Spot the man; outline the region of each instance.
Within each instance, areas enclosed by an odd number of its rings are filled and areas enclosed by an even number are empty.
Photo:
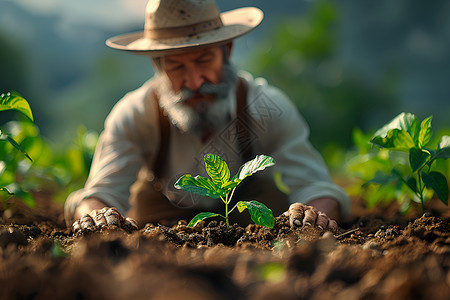
[[[74,222],[74,230],[120,223],[130,225],[135,218],[140,226],[148,222],[160,222],[192,217],[199,211],[218,209],[218,201],[176,190],[173,185],[178,178],[187,173],[204,175],[202,157],[208,153],[218,154],[229,164],[231,172],[257,154],[271,155],[275,160],[276,165],[246,179],[235,195],[236,200],[257,200],[266,204],[277,215],[284,212],[289,215],[291,226],[315,225],[324,228],[337,228],[336,221],[349,214],[350,202],[345,193],[332,182],[321,157],[308,141],[309,129],[296,109],[284,94],[261,79],[253,79],[250,74],[235,71],[229,61],[233,39],[251,31],[261,22],[263,15],[259,9],[250,7],[219,13],[214,0],[150,0],[147,5],[144,32],[123,35],[109,39],[106,44],[112,48],[150,56],[156,73],[153,78],[118,102],[108,117],[96,151],[90,175],[83,189],[72,194],[65,203],[65,216],[68,224]],[[123,214],[133,217],[123,220]],[[237,215],[235,220],[245,223]],[[280,192],[280,185],[285,192]]]

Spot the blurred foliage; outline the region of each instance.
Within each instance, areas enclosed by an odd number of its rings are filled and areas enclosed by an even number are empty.
[[[39,191],[51,192],[53,201],[63,203],[70,192],[83,187],[88,175],[93,155],[98,138],[98,134],[80,126],[77,135],[70,146],[60,149],[49,143],[40,135],[38,127],[28,120],[7,122],[4,126],[4,130],[9,133],[33,160],[28,160],[22,155],[10,151],[12,146],[5,143],[0,143],[0,161],[2,165],[0,185],[9,187],[15,196],[29,205],[34,205],[32,194]],[[17,193],[19,185],[24,193]],[[0,195],[1,198],[8,195]]]
[[[334,165],[334,169],[339,169],[347,179],[346,190],[349,195],[362,197],[365,201],[368,208],[372,209],[378,204],[396,201],[400,204],[400,211],[404,213],[408,212],[412,205],[412,201],[420,204],[420,200],[414,192],[406,185],[399,181],[393,184],[385,185],[381,185],[374,182],[369,182],[379,173],[390,174],[394,168],[401,174],[410,174],[412,171],[409,162],[408,153],[393,151],[391,152],[387,149],[379,149],[369,142],[374,133],[365,133],[356,127],[353,131],[353,138],[354,146],[345,151],[341,150],[339,156],[341,159],[339,165]],[[433,169],[440,172],[449,179],[450,173],[450,160],[436,160],[433,165]],[[450,127],[437,132],[428,145],[432,148],[436,148],[442,136],[450,135]],[[426,195],[428,201],[434,193],[430,190]]]
[[[365,129],[367,114],[375,115],[381,110],[387,110],[395,103],[391,92],[395,85],[395,75],[386,73],[386,79],[377,86],[370,85],[362,80],[362,76],[354,75],[351,70],[344,70],[337,58],[338,44],[339,14],[332,1],[313,1],[309,10],[303,15],[293,18],[284,19],[279,27],[266,38],[262,45],[255,49],[255,53],[247,68],[256,75],[264,77],[273,85],[285,92],[292,100],[311,127],[311,142],[321,150],[330,143],[346,147],[351,145],[351,131],[356,125]]]
[[[17,153],[18,149],[22,156],[31,162],[32,160],[28,154],[10,134],[2,129],[0,129],[0,146],[5,146],[0,153],[0,196],[4,209],[9,205],[6,200],[13,196],[20,196],[24,202],[32,206],[35,204],[30,193],[25,192],[20,185],[16,181],[13,175],[18,168],[17,160],[13,158]],[[0,94],[0,112],[11,111],[21,112],[22,116],[26,116],[29,120],[33,121],[33,114],[28,102],[21,95],[16,92],[9,92]]]

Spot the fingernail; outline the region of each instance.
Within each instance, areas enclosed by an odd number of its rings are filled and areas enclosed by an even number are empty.
[[[313,225],[309,222],[305,222],[304,225],[306,226],[310,226]]]
[[[317,225],[318,228],[322,230],[324,229],[322,225]]]
[[[293,223],[298,226],[301,226],[301,224],[300,220],[294,220]]]

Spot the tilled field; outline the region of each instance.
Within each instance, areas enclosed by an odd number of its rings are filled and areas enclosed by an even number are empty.
[[[439,205],[421,216],[412,214],[406,216],[397,214],[395,206],[382,207],[369,212],[355,199],[352,217],[337,232],[323,231],[313,227],[291,229],[285,216],[278,216],[273,230],[250,224],[245,228],[235,225],[227,229],[224,224],[213,221],[193,229],[186,227],[184,220],[172,227],[150,224],[137,231],[129,233],[119,228],[108,228],[101,231],[73,235],[63,224],[62,208],[48,201],[40,201],[37,208],[32,209],[16,207],[15,213],[0,221],[0,299],[346,299],[448,299],[450,292],[450,230],[448,208]]]

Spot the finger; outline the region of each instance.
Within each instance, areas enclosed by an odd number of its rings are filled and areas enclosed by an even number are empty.
[[[304,216],[304,213],[305,207],[303,204],[299,203],[295,203],[291,205],[290,205],[288,213],[289,213],[289,219],[291,228],[292,227],[298,226],[302,226],[302,220]]]
[[[319,212],[317,216],[316,223],[316,227],[317,225],[320,229],[324,229],[326,228],[328,224],[330,219],[325,213],[321,212]]]
[[[81,230],[92,229],[96,228],[95,227],[95,225],[94,221],[90,215],[86,214],[80,218],[80,220]]]
[[[138,226],[136,221],[133,219],[128,217],[124,220],[124,224],[126,227],[130,227],[136,229],[134,230],[138,230]]]
[[[80,231],[81,231],[81,227],[80,220],[76,220],[72,225],[72,232],[76,233]]]
[[[107,225],[107,222],[104,213],[103,208],[102,210],[98,210],[91,212],[91,214],[96,226],[97,226],[100,228],[101,228]]]
[[[313,208],[306,210],[304,215],[303,224],[305,226],[310,226],[316,223],[317,213]]]
[[[119,211],[115,208],[110,208],[104,213],[104,217],[108,226],[110,225],[114,225],[118,226],[123,222],[123,218]]]
[[[338,225],[336,221],[332,219],[330,219],[328,225],[329,228],[333,229],[337,229],[338,227]]]

